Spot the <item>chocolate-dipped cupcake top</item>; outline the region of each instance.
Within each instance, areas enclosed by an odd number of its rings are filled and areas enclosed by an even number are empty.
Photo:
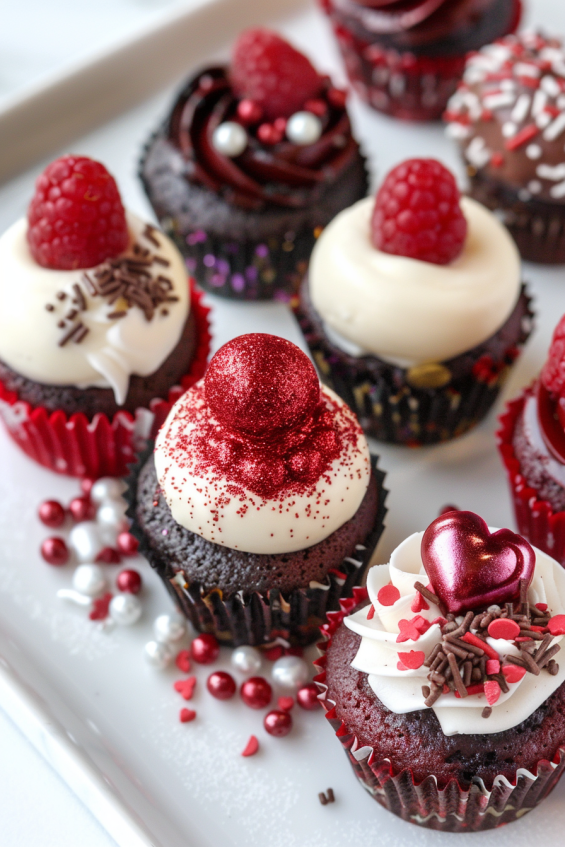
[[[493,530],[473,512],[453,511],[442,514],[423,532],[413,534],[395,549],[388,565],[375,566],[368,572],[367,587],[371,603],[344,620],[347,626],[362,637],[352,666],[368,674],[368,683],[385,707],[399,714],[432,707],[445,735],[501,732],[524,721],[565,681],[565,663],[559,665],[556,659],[565,630],[565,573],[557,562],[508,529]]]
[[[560,40],[535,33],[524,33],[518,36],[511,35],[485,47],[469,58],[462,83],[449,102],[445,117],[449,122],[448,133],[459,141],[472,176],[477,172],[497,182],[511,186],[523,201],[531,197],[555,204],[565,204],[565,52]]]
[[[343,211],[326,228],[318,240],[312,256],[309,272],[310,293],[313,305],[322,318],[327,336],[346,352],[354,356],[373,355],[404,368],[448,360],[487,340],[503,325],[515,307],[520,291],[520,264],[517,249],[503,225],[485,207],[468,198],[461,198],[452,174],[438,161],[414,159],[401,163],[388,174],[375,199],[368,198]]]
[[[333,86],[329,77],[320,75],[306,57],[272,31],[257,29],[242,33],[235,45],[230,66],[206,68],[196,75],[181,93],[167,126],[168,138],[181,154],[179,165],[189,180],[220,194],[228,203],[247,209],[259,209],[270,206],[300,208],[310,204],[341,174],[358,154],[358,146],[352,136],[350,123],[345,107],[346,93]]]
[[[360,426],[350,409],[329,389],[321,388],[311,361],[294,344],[272,335],[252,334],[239,337],[223,346],[212,359],[205,378],[177,401],[156,440],[155,464],[161,490],[177,523],[217,544],[252,553],[282,553],[307,548],[321,541],[353,517],[366,494],[371,472],[368,448]]]
[[[116,183],[103,165],[86,157],[65,156],[51,163],[39,178],[27,217],[17,221],[0,239],[0,282],[2,305],[0,312],[0,360],[19,375],[46,385],[113,388],[117,405],[125,403],[131,374],[145,376],[154,373],[178,343],[191,308],[186,270],[181,256],[167,237],[123,208]]]

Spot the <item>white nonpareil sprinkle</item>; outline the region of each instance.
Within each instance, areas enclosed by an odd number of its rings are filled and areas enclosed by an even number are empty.
[[[565,179],[565,162],[554,166],[543,164],[538,165],[536,169],[536,174],[541,178],[556,182]]]
[[[536,144],[530,144],[526,149],[526,155],[529,159],[534,160],[539,159],[542,154],[542,150],[540,146]]]
[[[552,141],[556,139],[565,129],[565,112],[563,112],[548,126],[543,135],[543,138],[547,141]]]

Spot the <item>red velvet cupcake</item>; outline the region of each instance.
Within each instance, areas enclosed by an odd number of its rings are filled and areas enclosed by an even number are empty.
[[[521,16],[521,0],[320,0],[322,7],[330,17],[351,81],[358,92],[373,108],[396,117],[413,120],[432,120],[440,117],[463,72],[466,53],[516,30]]]
[[[474,513],[451,511],[441,516],[422,533],[411,535],[393,552],[389,564],[370,568],[366,589],[358,589],[353,599],[342,603],[342,611],[329,616],[318,678],[322,703],[360,783],[380,804],[407,821],[440,831],[471,832],[488,830],[518,819],[537,805],[554,787],[565,768],[565,663],[560,663],[562,638],[565,633],[565,573],[554,560],[508,529],[492,530]]]
[[[55,471],[80,476],[123,475],[151,429],[156,412],[164,419],[172,400],[204,374],[210,341],[207,312],[187,278],[183,259],[167,237],[123,208],[115,181],[102,165],[86,157],[66,156],[53,162],[39,178],[27,218],[19,220],[0,239],[0,263],[4,302],[0,317],[0,412],[11,436],[32,458]]]
[[[306,57],[272,31],[259,29],[243,32],[236,42],[229,67],[206,67],[189,80],[176,99],[170,116],[148,143],[140,164],[140,178],[162,227],[174,239],[198,285],[213,293],[236,300],[277,299],[288,300],[297,291],[319,231],[341,210],[367,194],[366,164],[352,133],[344,92],[335,88],[327,76],[321,76]]]

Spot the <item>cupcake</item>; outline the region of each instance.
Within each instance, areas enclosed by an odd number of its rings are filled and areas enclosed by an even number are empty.
[[[224,645],[267,644],[280,637],[286,644],[301,645],[312,641],[328,610],[337,609],[339,599],[350,596],[354,585],[361,580],[383,528],[385,490],[382,485],[384,476],[370,457],[365,438],[351,410],[331,391],[321,388],[315,371],[306,355],[289,341],[266,334],[243,335],[227,343],[213,356],[205,377],[177,401],[157,436],[154,453],[133,472],[129,487],[131,531],[140,541],[140,549],[163,580],[172,597],[197,630],[215,634]]]
[[[56,472],[79,476],[124,475],[142,438],[148,434],[156,414],[164,420],[172,399],[203,376],[210,342],[207,312],[188,280],[182,257],[169,239],[133,214],[124,211],[115,181],[102,164],[85,157],[65,156],[51,163],[38,180],[27,218],[16,221],[0,239],[0,264],[3,293],[0,314],[0,414],[11,436],[30,457]]]
[[[409,822],[440,831],[469,832],[491,829],[521,818],[552,790],[565,768],[565,662],[560,663],[562,638],[565,633],[565,574],[557,562],[508,529],[492,530],[474,513],[450,511],[437,519],[425,531],[411,535],[393,551],[389,564],[370,568],[366,589],[360,589],[325,626],[324,656],[318,662],[322,705],[360,783],[383,806]]]
[[[140,167],[140,178],[162,227],[176,243],[201,288],[229,298],[252,300],[274,298],[288,300],[298,289],[318,233],[337,213],[368,193],[364,159],[354,138],[345,105],[346,93],[334,87],[328,77],[320,75],[306,57],[273,32],[259,28],[242,33],[235,45],[230,67],[206,67],[189,80],[176,99],[171,114],[145,147]]]
[[[304,283],[297,313],[304,335],[325,383],[335,390],[355,411],[365,431],[376,439],[414,446],[444,441],[466,432],[487,414],[531,329],[529,298],[521,284],[519,255],[507,231],[487,209],[470,198],[460,198],[453,176],[436,160],[409,160],[390,171],[375,200],[368,198],[341,213],[323,232],[312,255],[308,280]]]
[[[565,52],[559,39],[547,39],[536,33],[525,33],[519,36],[509,36],[469,57],[462,84],[449,102],[446,114],[448,133],[458,141],[469,175],[471,195],[498,214],[513,236],[524,259],[549,264],[565,262],[565,157],[563,151],[565,140]]]
[[[521,0],[320,0],[321,6],[329,16],[351,81],[360,96],[376,110],[401,118],[412,120],[432,120],[440,117],[463,72],[466,53],[516,30],[521,16]]]
[[[531,542],[551,555],[565,567],[565,320],[564,316],[555,330],[547,361],[538,379],[515,400],[509,403],[501,419],[501,427],[498,433],[498,445],[508,476],[518,528]]]

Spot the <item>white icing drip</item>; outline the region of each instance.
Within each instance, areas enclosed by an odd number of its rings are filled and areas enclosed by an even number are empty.
[[[516,247],[503,225],[485,208],[469,198],[462,198],[462,208],[468,223],[468,233],[462,254],[452,264],[442,266],[384,253],[374,248],[370,239],[370,222],[374,200],[368,197],[341,213],[326,227],[315,247],[309,268],[310,290],[313,304],[323,321],[341,337],[363,351],[406,366],[425,362],[444,361],[472,348],[492,336],[504,323],[515,307],[520,287],[520,261]]]
[[[393,551],[389,565],[373,566],[368,573],[367,587],[375,612],[373,619],[367,619],[368,606],[345,619],[346,626],[361,636],[361,643],[351,666],[367,674],[369,684],[382,703],[393,712],[402,714],[427,708],[421,689],[427,682],[428,669],[423,666],[416,670],[398,670],[398,652],[423,651],[427,656],[441,639],[440,626],[434,623],[417,641],[397,642],[400,619],[409,620],[415,616],[411,606],[416,596],[414,582],[428,583],[420,552],[423,533],[414,533]],[[543,670],[538,676],[528,673],[518,682],[509,684],[509,693],[501,693],[488,720],[481,716],[487,702],[483,693],[460,699],[453,694],[442,694],[432,707],[445,735],[464,734],[489,734],[507,730],[529,717],[565,680],[565,661],[561,661],[555,677]],[[528,595],[531,604],[546,602],[553,615],[565,613],[565,572],[558,563],[535,547],[536,557],[535,573]],[[378,601],[378,591],[390,582],[398,588],[401,596],[393,606],[382,606]],[[487,638],[488,643],[502,656],[519,652],[513,643],[502,639]],[[417,613],[431,622],[440,615],[439,609],[430,603],[430,608]],[[559,643],[563,638],[557,635],[551,644]]]
[[[148,376],[156,371],[178,343],[190,311],[190,300],[186,269],[180,253],[166,236],[155,230],[153,235],[159,242],[158,248],[141,237],[147,224],[129,212],[127,218],[131,242],[123,256],[131,256],[133,243],[137,241],[171,263],[151,271],[171,279],[173,287],[170,293],[179,298],[177,302],[167,303],[168,316],[162,316],[158,308],[152,321],[147,321],[141,309],[133,306],[122,319],[107,319],[113,308],[104,297],[91,297],[81,284],[88,308],[80,313],[80,320],[89,331],[79,345],[71,341],[61,347],[58,342],[65,331],[56,326],[67,312],[74,294],[73,283],[80,283],[84,270],[71,271],[51,270],[39,266],[32,257],[27,244],[27,221],[21,218],[0,239],[0,294],[2,302],[0,313],[0,358],[11,368],[29,379],[48,385],[70,385],[80,388],[95,387],[112,388],[118,405],[125,401],[131,375]],[[56,294],[62,290],[67,295],[64,301],[57,300]],[[53,311],[46,311],[46,303],[55,306]]]

